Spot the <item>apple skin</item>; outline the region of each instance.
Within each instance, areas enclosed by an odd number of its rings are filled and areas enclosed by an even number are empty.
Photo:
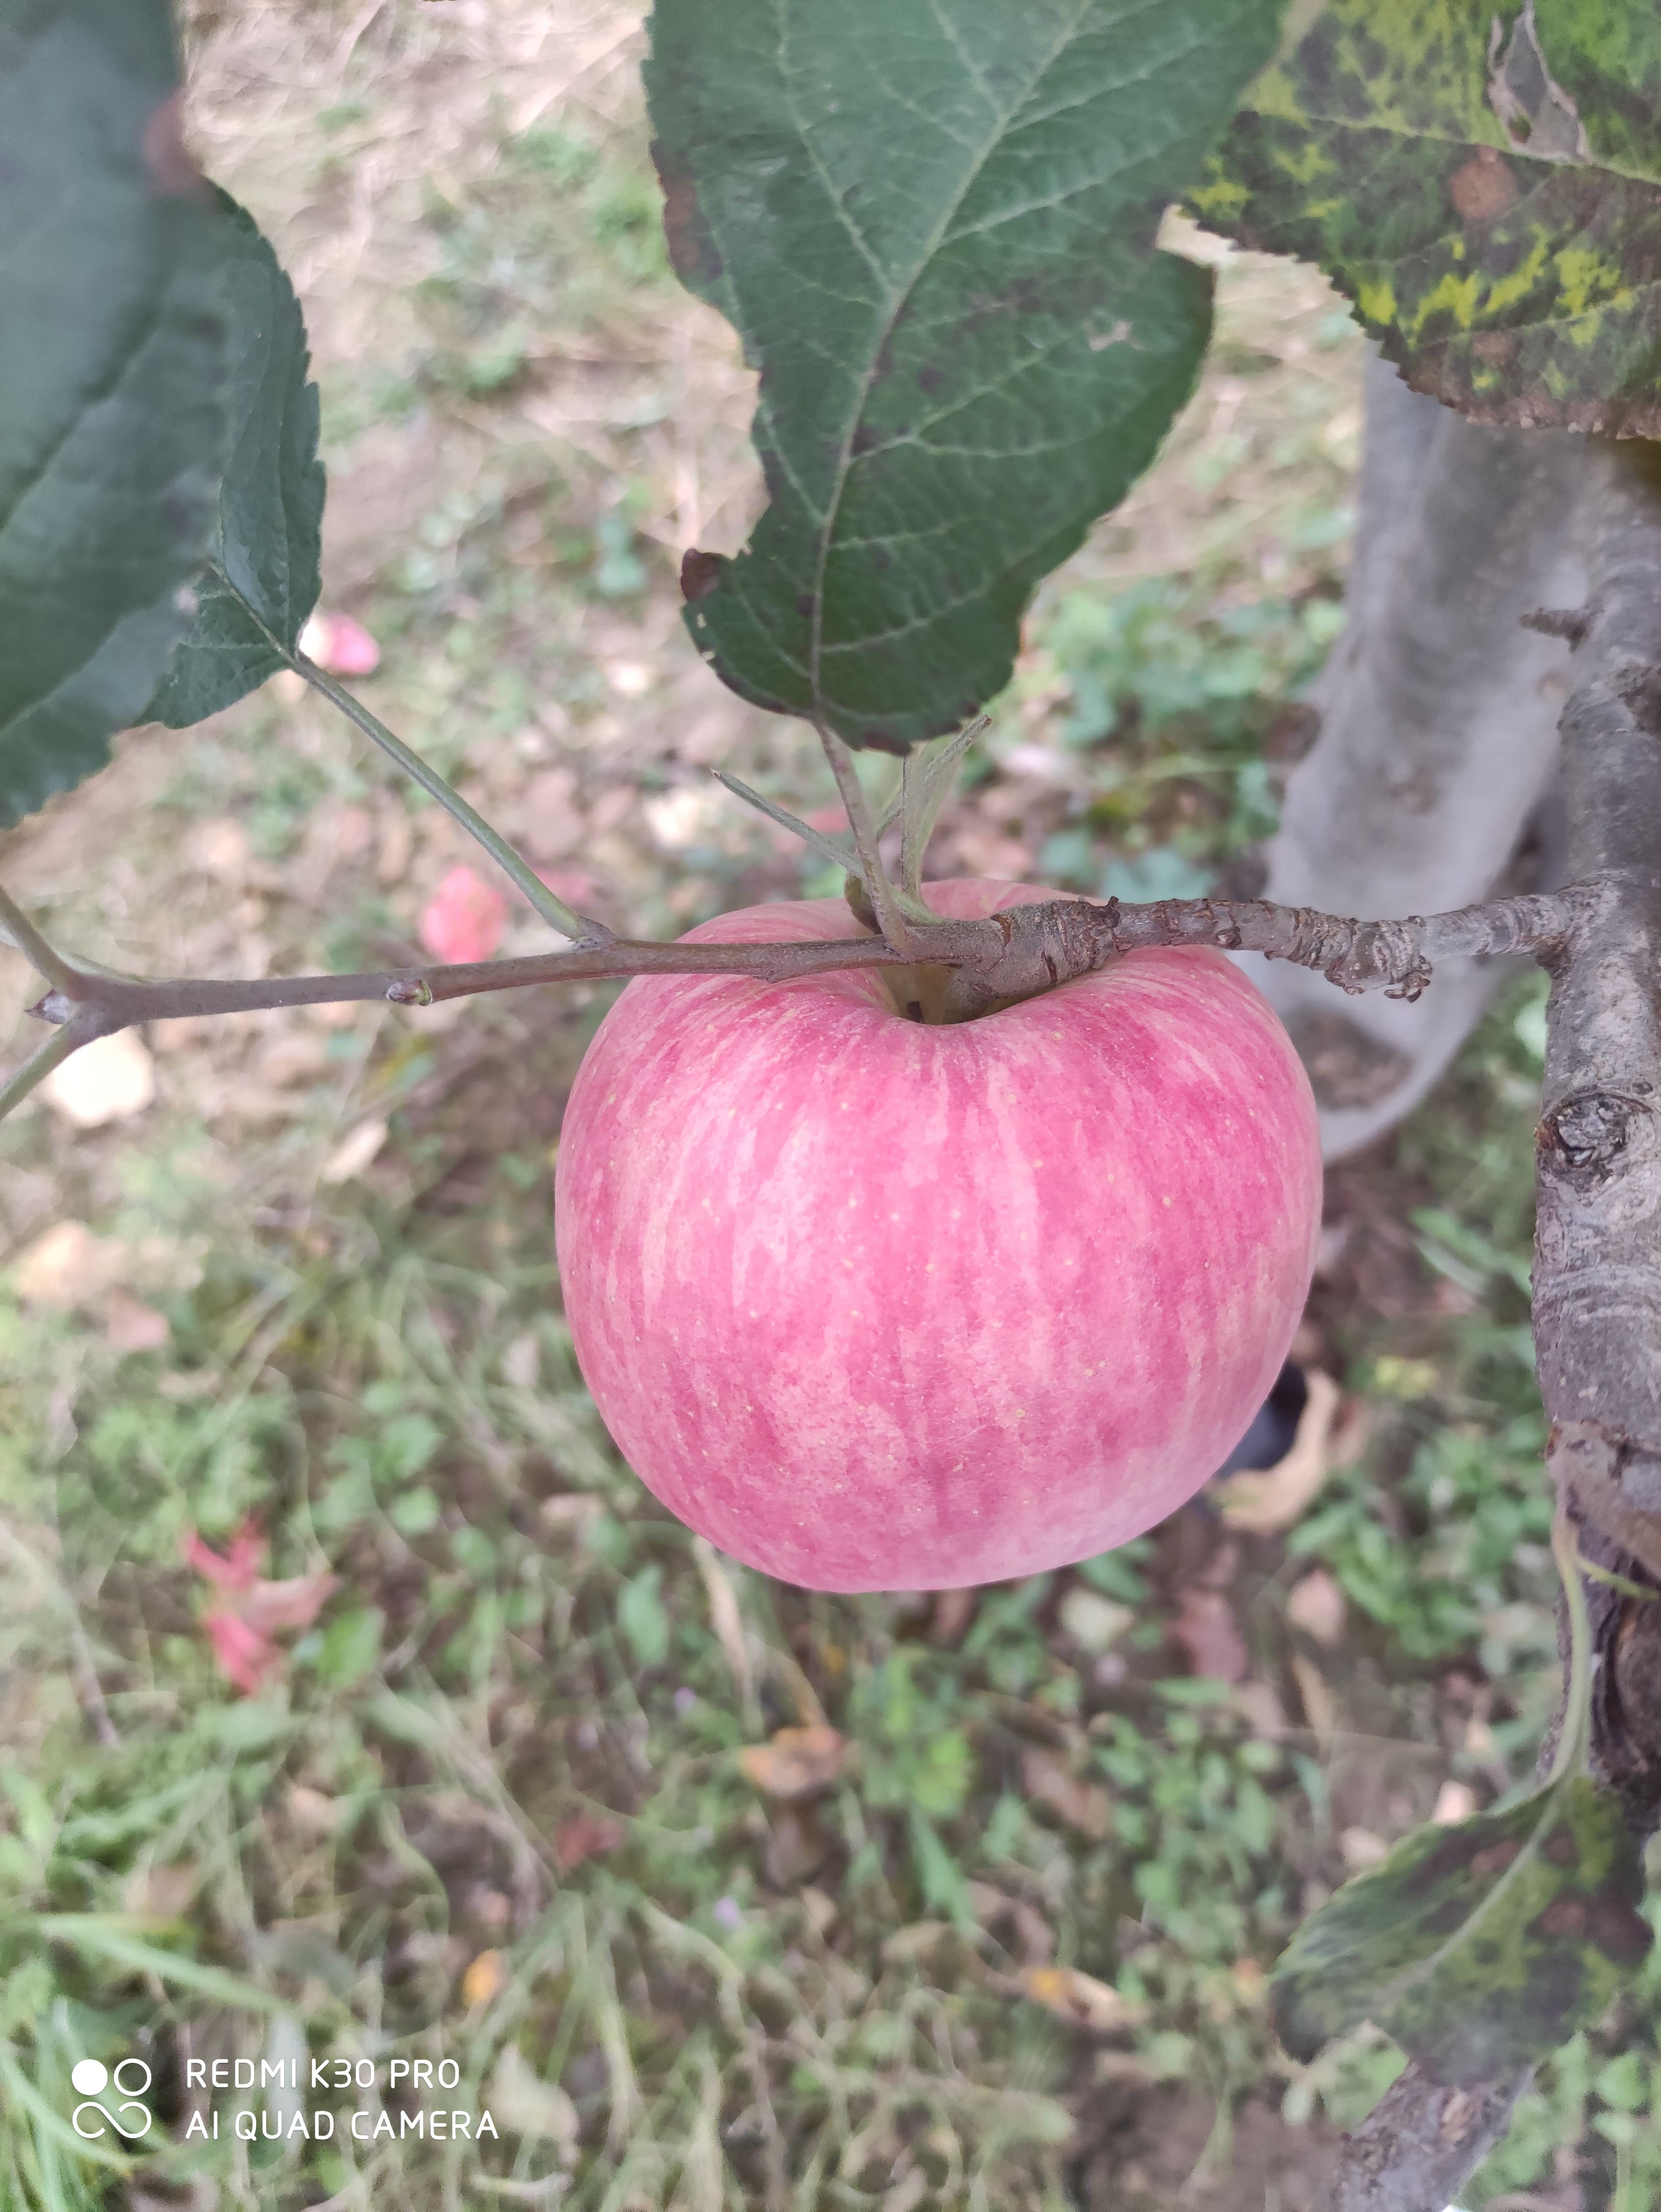
[[[1299,1320],[1312,1272],[1322,1186],[1315,1106],[1303,1067],[1269,1002],[1218,951],[1188,948],[1133,952],[1098,974],[961,1025],[924,1025],[898,1015],[879,977],[851,971],[774,984],[733,977],[635,979],[600,1025],[573,1088],[557,1161],[557,1243],[567,1311],[582,1374],[620,1451],[666,1508],[736,1559],[806,1588],[843,1592],[964,1586],[1053,1569],[1122,1544],[1179,1508],[1223,1462],[1269,1391]],[[842,902],[819,899],[729,912],[691,931],[686,942],[808,939],[862,934]],[[940,914],[971,918],[1057,895],[1023,884],[957,879],[926,887]]]

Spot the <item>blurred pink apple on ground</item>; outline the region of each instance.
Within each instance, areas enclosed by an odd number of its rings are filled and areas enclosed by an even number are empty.
[[[459,864],[447,872],[420,916],[419,942],[435,959],[448,964],[479,963],[492,958],[502,944],[507,914],[507,901],[502,892]]]
[[[1219,953],[1200,949],[1141,951],[1043,995],[957,1026],[903,1018],[879,976],[847,972],[772,986],[744,978],[636,978],[605,1019],[578,1075],[557,1156],[557,1246],[567,1310],[584,1376],[621,1451],[666,1507],[738,1559],[790,1581],[826,1590],[953,1588],[1050,1569],[1121,1544],[1175,1510],[1223,1463],[1274,1382],[1300,1316],[1312,1271],[1322,1188],[1314,1105],[1302,1066],[1268,1001]],[[848,908],[835,900],[771,905],[721,916],[690,933],[695,942],[858,935]],[[936,911],[966,917],[1055,896],[1022,884],[959,880],[927,888]]]
[[[299,650],[326,672],[338,676],[362,677],[374,672],[381,658],[378,642],[365,627],[350,617],[318,610],[301,629],[298,641]]]

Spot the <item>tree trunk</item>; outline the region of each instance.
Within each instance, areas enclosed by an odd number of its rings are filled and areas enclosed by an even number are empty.
[[[1369,362],[1360,522],[1345,628],[1316,687],[1321,734],[1288,781],[1281,827],[1269,848],[1265,900],[1372,918],[1455,909],[1499,892],[1553,888],[1561,876],[1561,805],[1555,799],[1556,726],[1567,689],[1567,645],[1520,628],[1521,617],[1541,605],[1579,606],[1586,591],[1577,528],[1587,441],[1567,434],[1482,428],[1408,389],[1387,362]],[[1248,969],[1282,1015],[1311,1073],[1329,1158],[1352,1152],[1391,1126],[1422,1098],[1455,1054],[1511,963],[1448,959],[1416,1004],[1372,996],[1345,1005],[1319,975],[1252,962]]]

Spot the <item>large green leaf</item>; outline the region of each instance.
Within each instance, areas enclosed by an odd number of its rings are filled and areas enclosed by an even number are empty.
[[[197,617],[176,648],[147,715],[178,728],[228,706],[286,663],[279,647],[292,648],[318,598],[325,471],[318,454],[319,396],[308,378],[309,360],[303,317],[291,283],[251,216],[227,195],[219,194],[222,213],[221,280],[230,336],[229,443],[208,568],[196,583]]]
[[[1273,1978],[1275,2027],[1292,2056],[1307,2061],[1327,2042],[1369,2020],[1391,2035],[1436,2081],[1460,2086],[1492,2079],[1536,2062],[1599,2014],[1648,1952],[1652,1930],[1635,1908],[1643,1887],[1638,1848],[1615,1800],[1583,1776],[1554,1784],[1509,1809],[1409,1836],[1377,1869],[1349,1883],[1295,1934]]]
[[[0,14],[0,821],[10,822],[104,763],[111,736],[139,715],[190,613],[187,585],[204,558],[222,451],[225,342],[211,288],[215,210],[179,137],[176,71],[167,0],[11,0]]]
[[[1007,681],[1028,594],[1143,469],[1190,386],[1208,331],[1208,279],[1152,244],[1163,205],[1189,182],[1277,33],[1276,0],[657,0],[648,79],[671,250],[681,278],[732,321],[762,382],[753,432],[771,501],[748,547],[733,561],[691,554],[684,570],[692,636],[728,684],[760,705],[819,720],[855,744],[898,750],[960,723]]]
[[[1320,262],[1413,385],[1482,422],[1661,435],[1661,27],[1654,0],[1538,0],[1537,9],[1475,0],[1332,0],[1290,57],[1264,73],[1190,198],[1202,220],[1245,243]]]

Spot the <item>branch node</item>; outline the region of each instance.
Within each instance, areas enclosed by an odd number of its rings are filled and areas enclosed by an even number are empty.
[[[1574,609],[1540,608],[1524,614],[1519,619],[1520,626],[1542,635],[1561,638],[1568,642],[1573,650],[1582,642],[1591,623],[1594,613],[1591,608]]]

